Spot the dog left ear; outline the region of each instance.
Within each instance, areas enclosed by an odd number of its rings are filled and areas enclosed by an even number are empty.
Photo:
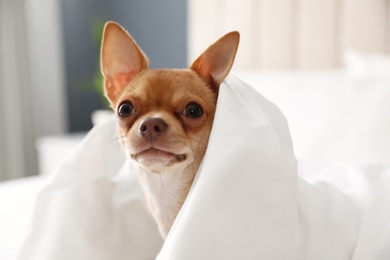
[[[139,72],[148,68],[148,61],[146,56],[139,47],[132,37],[118,24],[114,22],[107,22],[104,28],[101,50],[101,70],[105,80],[104,87],[105,94],[113,107],[119,95],[126,86]]]
[[[189,69],[196,71],[209,85],[214,91],[218,91],[218,87],[223,81],[229,73],[232,67],[235,57],[238,48],[240,35],[236,30],[225,35],[218,40],[204,51],[193,63]]]

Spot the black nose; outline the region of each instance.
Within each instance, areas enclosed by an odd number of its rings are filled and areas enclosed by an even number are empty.
[[[149,140],[153,140],[163,133],[164,132],[165,132],[168,126],[165,121],[160,118],[146,118],[139,126],[139,131],[143,137],[149,139]]]

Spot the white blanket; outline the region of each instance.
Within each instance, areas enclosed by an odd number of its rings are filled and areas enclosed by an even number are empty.
[[[390,259],[390,169],[383,167],[342,165],[325,170],[317,165],[306,164],[299,167],[298,174],[289,131],[285,118],[277,108],[250,87],[233,76],[229,76],[221,86],[214,124],[207,151],[190,193],[165,242],[160,237],[153,220],[147,211],[137,182],[119,147],[115,134],[115,120],[110,120],[92,130],[77,151],[59,170],[51,185],[39,196],[32,233],[23,250],[22,260],[101,259],[160,259],[311,259]]]

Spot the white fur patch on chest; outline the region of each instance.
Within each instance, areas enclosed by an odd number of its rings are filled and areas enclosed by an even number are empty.
[[[181,207],[184,202],[193,178],[192,174],[184,171],[184,169],[171,169],[161,173],[154,173],[147,171],[144,169],[139,169],[137,173],[140,183],[151,211],[159,225],[160,229],[165,233],[170,229]]]

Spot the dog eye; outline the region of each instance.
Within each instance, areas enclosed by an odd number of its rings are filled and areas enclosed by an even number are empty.
[[[183,113],[186,116],[190,118],[198,118],[203,114],[203,110],[202,109],[199,105],[194,103],[191,103],[187,105],[186,108]]]
[[[121,104],[118,110],[118,115],[123,118],[128,117],[134,112],[134,108],[132,104],[129,102],[125,102]]]

